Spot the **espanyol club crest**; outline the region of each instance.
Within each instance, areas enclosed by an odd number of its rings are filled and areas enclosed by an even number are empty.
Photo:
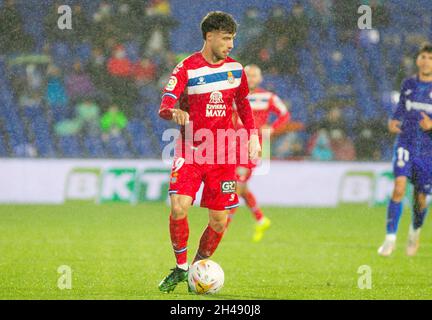
[[[232,72],[230,70],[227,75],[228,75],[228,78],[227,79],[230,84],[233,84],[235,81],[235,79]]]

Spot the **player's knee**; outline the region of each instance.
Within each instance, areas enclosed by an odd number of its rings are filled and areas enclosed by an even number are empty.
[[[398,202],[402,201],[405,195],[405,188],[404,188],[397,186],[394,189],[392,197],[392,200]]]
[[[211,228],[215,231],[219,233],[223,232],[225,230],[227,222],[227,215],[223,216],[225,217],[220,217],[216,219],[211,219],[209,223]]]
[[[418,196],[415,201],[415,206],[417,209],[418,210],[422,211],[428,208],[427,202],[426,195],[422,195],[424,196]]]
[[[392,200],[398,202],[402,201],[405,195],[405,191],[406,187],[404,183],[396,183],[393,191]]]
[[[247,193],[247,189],[245,185],[241,184],[238,184],[237,191],[238,195],[239,195],[244,198],[245,197]]]
[[[176,202],[172,204],[171,209],[171,214],[173,218],[174,219],[176,220],[185,218],[187,215],[187,207],[181,204],[181,203]]]

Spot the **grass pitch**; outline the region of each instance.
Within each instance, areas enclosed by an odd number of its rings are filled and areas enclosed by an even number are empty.
[[[409,209],[405,210],[400,227],[397,250],[391,258],[378,257],[376,250],[384,238],[385,208],[371,208],[364,206],[343,206],[335,209],[265,207],[264,212],[272,219],[272,225],[261,242],[256,244],[251,242],[254,221],[246,208],[240,208],[221,244],[212,259],[219,263],[225,271],[225,285],[219,294],[212,296],[196,296],[187,292],[186,284],[180,284],[173,293],[165,294],[158,291],[158,283],[175,264],[168,233],[168,209],[165,204],[119,205],[69,204],[60,206],[0,206],[0,299],[371,299],[432,299],[432,230],[427,221],[422,231],[421,247],[417,256],[411,259],[404,254],[410,215]],[[193,208],[189,216],[190,229],[189,258],[193,257],[201,234],[207,222],[207,213],[205,209]],[[72,289],[60,290],[57,285],[59,277],[58,268],[61,264],[72,268]],[[358,288],[359,268],[367,264],[372,270],[372,289]]]

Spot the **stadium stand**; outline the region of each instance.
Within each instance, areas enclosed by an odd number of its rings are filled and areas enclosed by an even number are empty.
[[[79,6],[91,28],[86,35],[73,35],[73,42],[47,34],[46,21],[56,2],[49,0],[31,0],[16,3],[23,29],[32,39],[30,49],[12,48],[6,52],[0,52],[0,157],[43,157],[102,158],[158,157],[165,143],[160,140],[163,131],[172,126],[159,118],[157,114],[160,90],[176,63],[193,50],[199,50],[203,41],[199,36],[199,21],[205,13],[216,8],[210,1],[194,7],[194,0],[170,0],[167,9],[145,7],[144,14],[134,7],[134,1],[124,1],[132,11],[130,29],[141,32],[129,32],[116,20],[120,4],[114,1],[67,1],[72,7]],[[408,62],[420,41],[430,38],[432,31],[430,17],[424,12],[432,10],[432,1],[418,0],[421,5],[413,6],[402,0],[381,3],[382,19],[377,20],[377,29],[369,30],[352,29],[349,40],[342,37],[340,27],[332,16],[325,21],[325,12],[314,6],[315,1],[303,1],[302,5],[309,25],[306,40],[290,47],[290,43],[281,49],[293,54],[286,59],[296,61],[294,69],[279,69],[270,63],[275,46],[281,38],[291,35],[284,30],[275,30],[276,37],[268,37],[265,26],[255,43],[261,44],[256,53],[244,58],[248,42],[236,48],[232,54],[242,62],[262,64],[265,74],[265,87],[274,91],[289,104],[293,120],[305,123],[305,131],[299,133],[304,146],[315,133],[309,130],[310,124],[322,121],[333,106],[341,108],[345,122],[351,124],[359,117],[384,123],[397,102],[394,91],[398,91],[401,79],[413,71]],[[69,100],[66,106],[49,106],[45,96],[48,66],[54,65],[60,68],[63,83],[76,61],[80,61],[97,87],[95,95],[90,97],[105,109],[113,100],[120,105],[128,118],[128,126],[115,136],[90,135],[79,128],[66,134],[58,134],[55,126],[65,120],[74,121],[76,101]],[[270,13],[266,2],[255,0],[224,1],[217,1],[217,8],[234,14],[242,29],[242,20],[248,8],[255,7],[264,26],[268,22]],[[123,77],[113,77],[106,72],[107,61],[120,43],[130,64]],[[143,58],[149,59],[156,68],[156,74],[136,80],[134,71]],[[391,155],[391,148],[384,133],[376,138],[380,141],[380,160],[388,160]],[[288,22],[297,1],[272,1],[285,10]],[[31,99],[36,101],[34,105],[22,105],[21,100],[29,90]],[[97,32],[99,27],[106,27],[106,39],[99,39]],[[347,134],[354,142],[357,138],[356,133],[348,124]],[[94,53],[96,49],[103,50],[102,61]],[[6,6],[6,1],[0,0],[0,13]],[[403,31],[396,25],[401,23],[407,28]],[[177,62],[170,59],[173,54],[177,57]],[[418,27],[418,20],[422,21],[422,29]],[[143,29],[148,24],[156,27]],[[309,157],[305,147],[304,157]],[[175,22],[171,15],[175,11]],[[133,26],[138,20],[142,24]]]

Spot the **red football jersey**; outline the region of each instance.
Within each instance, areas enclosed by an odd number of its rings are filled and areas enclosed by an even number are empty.
[[[286,106],[280,98],[275,94],[271,92],[261,88],[257,88],[247,96],[250,103],[252,109],[256,127],[259,129],[268,124],[270,114],[273,113],[277,115],[276,120],[270,126],[275,130],[283,125],[290,120],[290,114]],[[243,127],[241,119],[237,116],[237,128]]]
[[[215,154],[218,152],[217,129],[234,129],[232,120],[233,110],[233,103],[235,102],[238,113],[247,130],[256,129],[249,101],[247,97],[249,93],[247,79],[241,64],[229,57],[219,64],[210,64],[204,58],[200,51],[185,59],[177,65],[164,89],[159,114],[164,119],[171,120],[171,113],[169,109],[173,109],[178,100],[181,108],[189,113],[190,122],[193,127],[192,133],[194,134],[201,129],[208,129],[214,134]],[[204,141],[194,141],[193,145],[196,149]],[[182,140],[184,143],[184,126],[182,132]],[[225,146],[224,151],[230,148]]]

